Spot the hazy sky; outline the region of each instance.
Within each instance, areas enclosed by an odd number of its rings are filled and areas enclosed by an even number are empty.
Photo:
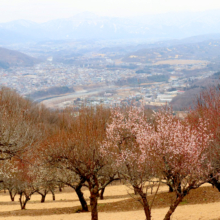
[[[42,22],[58,18],[65,18],[70,17],[80,12],[87,11],[93,12],[99,15],[118,16],[126,16],[142,14],[149,13],[160,13],[174,11],[201,11],[213,9],[220,9],[220,0],[0,0],[0,22],[5,22],[20,19],[25,19],[34,21],[38,22]]]

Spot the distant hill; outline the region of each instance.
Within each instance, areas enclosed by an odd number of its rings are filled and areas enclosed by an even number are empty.
[[[219,60],[220,58],[220,38],[217,40],[207,40],[202,42],[192,43],[180,44],[176,45],[159,47],[142,49],[136,51],[132,53],[127,54],[124,58],[123,61],[128,62],[147,62],[165,60],[180,59],[201,60]]]
[[[10,50],[5,48],[0,47],[0,68],[8,68],[14,66],[32,66],[37,63],[40,62],[38,59],[31,57],[20,52],[14,50]]]
[[[200,80],[195,83],[189,88],[187,89],[185,93],[177,96],[172,100],[170,104],[172,105],[174,111],[175,110],[185,110],[190,108],[188,107],[192,107],[196,100],[199,96],[202,91],[209,88],[210,87],[215,86],[219,86],[220,84],[220,72],[218,72],[213,75],[205,79]]]

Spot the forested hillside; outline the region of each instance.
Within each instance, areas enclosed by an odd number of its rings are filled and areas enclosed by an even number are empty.
[[[38,59],[31,57],[20,52],[14,50],[10,50],[5,48],[0,47],[0,68],[4,68],[5,69],[10,67],[19,66],[32,66],[35,64],[40,62]]]

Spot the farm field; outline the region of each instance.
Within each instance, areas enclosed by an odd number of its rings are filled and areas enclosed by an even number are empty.
[[[90,212],[86,213],[78,213],[80,205],[75,192],[70,188],[65,188],[62,193],[58,192],[56,194],[56,201],[52,201],[51,193],[47,195],[45,203],[40,203],[40,195],[36,194],[33,195],[27,205],[25,210],[20,210],[20,206],[18,200],[18,196],[15,197],[15,202],[11,202],[8,193],[0,192],[0,219],[11,220],[28,220],[26,219],[35,220],[46,220],[50,219],[57,220],[68,220],[72,219],[79,220],[87,220],[91,219]],[[124,185],[112,185],[107,187],[104,195],[105,199],[98,202],[99,218],[101,220],[113,220],[117,219],[124,220],[133,220],[146,219],[142,207],[131,189]],[[207,184],[196,190],[192,190],[189,195],[186,196],[183,201],[174,213],[172,220],[217,220],[220,216],[220,193],[209,185]],[[160,186],[159,194],[156,197],[152,213],[152,220],[156,220],[163,219],[174,194],[168,193],[168,187],[164,186]],[[89,205],[89,193],[87,189],[84,189],[84,195]],[[150,202],[153,196],[149,195],[149,200]]]

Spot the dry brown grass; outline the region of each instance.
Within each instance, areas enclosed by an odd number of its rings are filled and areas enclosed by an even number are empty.
[[[118,202],[106,203],[99,203],[98,208],[99,212],[121,212],[139,210],[143,209],[141,204],[138,200],[138,197],[133,195],[136,198],[132,198],[128,195],[123,195],[119,196],[107,196],[106,199],[124,198],[124,200]],[[193,190],[184,199],[179,206],[186,205],[201,204],[205,204],[217,202],[220,202],[220,194],[216,188],[210,187],[200,187],[199,189]],[[34,209],[23,210],[9,211],[1,212],[0,217],[19,216],[36,216],[49,215],[70,214],[80,212],[80,206],[73,207],[56,208],[44,209],[38,209],[40,210]],[[175,197],[175,193],[159,193],[156,197],[153,208],[161,208],[170,206],[171,202]],[[11,205],[19,202],[1,202],[0,204],[3,208],[4,205]],[[148,198],[150,203],[152,199],[152,195],[151,194]],[[50,203],[53,201],[48,201],[45,203]],[[62,202],[70,202],[70,200]],[[31,204],[35,202],[30,201]]]

